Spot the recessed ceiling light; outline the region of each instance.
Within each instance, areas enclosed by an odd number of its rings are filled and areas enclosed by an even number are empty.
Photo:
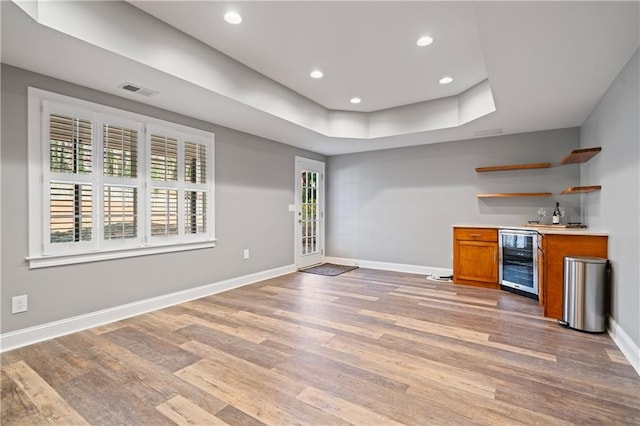
[[[439,83],[443,85],[451,83],[453,80],[454,79],[448,76],[444,76],[446,77],[442,77],[439,81]]]
[[[416,43],[418,47],[419,46],[422,47],[427,46],[433,43],[433,38],[429,36],[426,36],[419,38]]]
[[[242,22],[242,17],[237,12],[231,11],[227,12],[224,16],[225,21],[229,23],[234,25],[239,24]]]
[[[315,70],[310,73],[310,76],[315,79],[319,79],[323,77],[323,72],[319,70]]]
[[[358,97],[355,97],[351,98],[350,102],[353,104],[357,104],[361,103],[362,99]]]

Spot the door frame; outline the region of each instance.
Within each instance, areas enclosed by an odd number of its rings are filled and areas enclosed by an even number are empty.
[[[293,218],[294,234],[293,248],[294,252],[294,260],[296,268],[299,268],[302,256],[300,252],[301,230],[297,220],[301,212],[300,187],[300,177],[298,172],[299,167],[303,167],[306,163],[309,167],[320,171],[319,192],[319,197],[320,221],[319,245],[321,256],[320,264],[324,262],[325,256],[325,180],[326,176],[325,169],[325,162],[304,157],[299,156],[295,156],[294,167],[294,206],[295,206]]]

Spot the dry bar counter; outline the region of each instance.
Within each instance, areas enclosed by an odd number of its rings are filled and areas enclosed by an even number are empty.
[[[544,316],[558,319],[562,319],[563,297],[563,262],[565,256],[587,256],[607,258],[608,234],[604,232],[581,228],[512,226],[482,225],[453,225],[453,259],[454,283],[490,288],[501,288],[501,278],[504,260],[508,257],[500,250],[502,245],[509,245],[515,249],[515,256],[522,256],[522,265],[528,265],[527,257],[531,251],[531,269],[535,274],[536,294],[521,286],[519,292],[518,285],[510,286],[509,290],[537,299],[544,308]],[[517,281],[517,266],[513,266],[508,269],[508,280],[503,277],[503,282]],[[533,234],[535,238],[505,237],[520,235]],[[511,239],[500,241],[500,236]],[[518,265],[514,260],[511,265]]]

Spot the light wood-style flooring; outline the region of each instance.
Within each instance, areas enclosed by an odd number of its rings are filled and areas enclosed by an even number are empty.
[[[640,378],[606,334],[593,335],[562,328],[553,320],[544,318],[536,302],[510,293],[429,281],[417,275],[359,269],[334,277],[295,273],[122,321],[4,353],[1,357],[1,425],[26,424],[161,425],[165,424],[232,425],[301,425],[556,424],[640,424]]]

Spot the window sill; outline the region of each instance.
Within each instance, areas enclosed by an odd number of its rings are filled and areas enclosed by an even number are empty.
[[[35,269],[66,265],[85,263],[149,255],[195,250],[215,247],[217,239],[208,241],[158,246],[141,247],[121,250],[106,250],[98,252],[65,254],[59,255],[36,256],[26,258],[29,269]]]

